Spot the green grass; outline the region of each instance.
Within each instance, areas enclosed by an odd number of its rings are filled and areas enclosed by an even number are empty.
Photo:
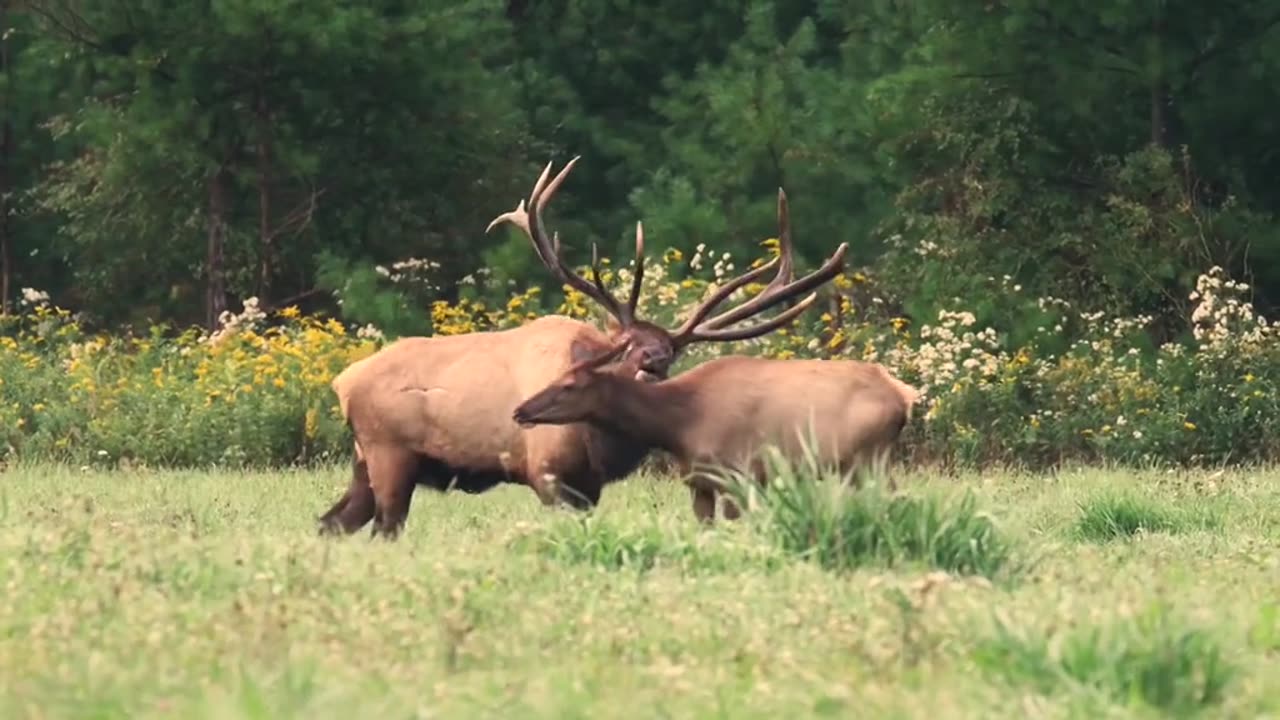
[[[868,477],[856,486],[834,470],[823,468],[812,455],[793,463],[772,449],[764,457],[770,484],[762,488],[741,472],[719,471],[728,495],[741,507],[752,507],[751,518],[778,549],[794,557],[810,559],[825,568],[839,571],[869,566],[933,568],[965,575],[981,575],[990,579],[1011,579],[1020,569],[1013,549],[992,518],[979,507],[971,492],[947,499],[935,493],[895,496],[886,492],[883,478]]]
[[[1077,537],[1083,540],[1099,542],[1130,538],[1142,533],[1180,533],[1192,528],[1211,530],[1218,526],[1219,520],[1212,505],[1173,505],[1160,498],[1147,496],[1131,491],[1120,492],[1108,491],[1088,498],[1080,504],[1078,521],[1075,528]]]
[[[916,540],[897,542],[897,555],[844,550],[834,565],[775,534],[782,517],[768,507],[708,530],[696,527],[685,488],[667,478],[639,477],[606,489],[601,510],[589,517],[543,508],[526,489],[508,486],[482,496],[417,494],[403,539],[391,544],[359,536],[333,541],[316,537],[313,518],[328,507],[346,482],[345,469],[281,473],[103,472],[51,467],[10,467],[0,481],[0,712],[2,718],[701,717],[1276,717],[1280,705],[1280,473],[1179,474],[1072,471],[1049,477],[1028,475],[898,476],[909,500],[849,496],[827,505],[801,494],[777,498],[841,520],[822,527],[875,527],[895,538],[914,526]],[[1122,543],[1081,536],[1082,518],[1118,496],[1176,521],[1177,531],[1127,533]],[[993,581],[977,568],[950,563],[973,537],[995,537],[1011,559],[1028,560],[1014,582]]]

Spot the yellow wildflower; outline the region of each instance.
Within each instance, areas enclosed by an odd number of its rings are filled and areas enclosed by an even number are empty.
[[[307,410],[304,419],[304,434],[307,439],[315,439],[318,429],[318,412],[314,407]]]
[[[1198,428],[1195,423],[1186,420],[1183,424],[1184,429],[1188,431],[1194,431]]]
[[[293,319],[300,316],[300,310],[295,306],[291,305],[280,310],[279,315],[284,318],[289,319]]]

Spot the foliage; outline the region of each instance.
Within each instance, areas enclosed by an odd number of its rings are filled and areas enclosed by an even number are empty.
[[[1275,331],[1244,298],[1249,289],[1214,268],[1198,278],[1188,340],[1154,346],[1143,330],[1150,318],[1128,318],[1078,311],[1061,298],[1031,298],[1007,279],[989,286],[1008,305],[1034,309],[1040,321],[1025,343],[1015,343],[1016,333],[979,326],[974,312],[943,309],[936,323],[913,324],[890,311],[897,304],[872,275],[860,271],[837,276],[828,312],[811,311],[791,327],[747,342],[691,345],[676,370],[734,351],[780,358],[817,357],[877,360],[923,393],[903,436],[902,455],[910,461],[958,466],[1021,465],[1032,467],[1099,461],[1131,465],[1253,463],[1274,461],[1280,450],[1271,428],[1280,418],[1280,346]],[[49,305],[47,295],[29,288],[25,314],[8,318],[0,344],[0,430],[11,454],[89,461],[100,453],[156,464],[201,464],[236,459],[267,464],[296,462],[347,451],[335,398],[326,383],[347,364],[372,352],[389,333],[371,322],[357,327],[286,308],[271,314],[271,328],[252,297],[241,315],[226,314],[217,333],[175,332],[156,325],[146,337],[88,334],[69,311]],[[462,281],[468,293],[455,302],[436,300],[431,304],[429,333],[448,335],[513,327],[550,311],[599,324],[604,312],[567,287],[558,303],[536,285],[517,292],[477,271]],[[739,260],[720,250],[701,246],[688,255],[672,247],[647,261],[640,310],[643,317],[671,327],[729,276],[765,259]],[[633,270],[602,260],[605,282],[627,287]],[[403,317],[404,300],[391,300],[378,317]],[[738,302],[764,287],[756,283],[737,292],[729,302]],[[766,239],[763,256],[776,251],[776,239]],[[407,294],[421,280],[402,280]]]
[[[810,261],[847,238],[854,258],[895,289],[905,317],[925,322],[960,306],[1024,344],[1039,322],[1038,311],[991,294],[990,284],[1007,275],[1034,297],[1061,297],[1082,311],[1151,318],[1156,344],[1174,339],[1197,274],[1214,264],[1256,286],[1258,310],[1269,315],[1280,295],[1280,207],[1270,123],[1280,69],[1280,0],[1234,0],[1211,6],[1178,0],[1151,7],[1124,2],[965,6],[934,1],[845,4],[814,0],[726,0],[636,8],[617,0],[469,0],[310,4],[292,0],[133,2],[127,6],[40,1],[5,5],[0,202],[0,292],[11,305],[25,286],[43,288],[102,329],[199,322],[212,330],[221,311],[256,296],[268,310],[292,304],[396,332],[416,332],[430,323],[412,309],[466,296],[462,278],[487,267],[502,296],[546,281],[519,234],[484,234],[488,220],[511,207],[546,160],[584,156],[553,210],[571,262],[586,262],[591,243],[621,257],[637,213],[657,236],[678,247],[724,246],[771,223],[775,188],[791,194],[798,255]],[[431,265],[433,288],[409,291],[388,278],[405,262]]]
[[[374,351],[377,340],[349,333],[341,323],[300,317],[292,307],[277,314],[281,324],[261,328],[262,313],[251,302],[243,314],[224,318],[227,328],[215,334],[187,332],[167,337],[159,326],[149,336],[119,337],[86,334],[66,310],[41,305],[8,328],[10,333],[0,338],[0,437],[9,454],[101,465],[137,463],[147,465],[261,465],[319,460],[347,451],[346,428],[328,383],[342,368]]]

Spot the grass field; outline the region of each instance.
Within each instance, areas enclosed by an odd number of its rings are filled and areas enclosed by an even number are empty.
[[[1054,477],[974,475],[952,479],[902,478],[912,496],[935,498],[972,487],[1013,556],[988,578],[913,564],[834,564],[805,560],[770,533],[760,516],[701,532],[694,524],[685,489],[665,478],[637,478],[607,489],[601,509],[590,519],[541,507],[527,489],[506,486],[483,496],[417,494],[405,534],[398,543],[371,542],[366,533],[337,541],[316,538],[313,521],[339,494],[347,470],[281,473],[98,472],[48,467],[8,468],[0,484],[0,718],[312,718],[543,717],[547,718],[1012,717],[1280,717],[1280,473],[1065,472]]]

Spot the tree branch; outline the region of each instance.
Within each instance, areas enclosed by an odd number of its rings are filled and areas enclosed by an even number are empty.
[[[1280,11],[1258,24],[1252,25],[1254,29],[1252,33],[1247,33],[1235,43],[1220,43],[1207,48],[1188,63],[1185,73],[1189,85],[1196,80],[1196,73],[1208,63],[1215,59],[1232,51],[1240,49],[1262,37],[1280,23]]]

